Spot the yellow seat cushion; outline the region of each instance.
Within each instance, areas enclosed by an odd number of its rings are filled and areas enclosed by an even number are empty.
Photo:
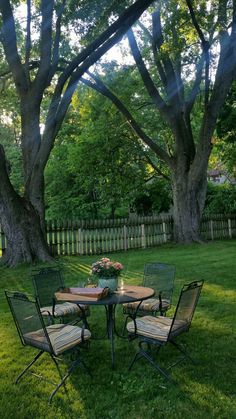
[[[63,316],[76,314],[80,315],[82,312],[81,308],[77,304],[68,302],[67,302],[60,304],[56,304],[54,310],[54,317],[63,317]],[[52,306],[49,306],[40,308],[42,315],[46,316],[50,315],[51,316],[53,315],[52,310]],[[87,305],[81,305],[82,309],[84,310],[84,314],[87,315],[89,314],[89,309]]]
[[[82,328],[76,326],[61,324],[57,324],[46,327],[47,332],[55,355],[59,355],[67,350],[72,348],[82,342]],[[47,352],[51,352],[51,349],[43,329],[40,329],[35,331],[27,333],[23,335],[25,343],[43,350]],[[90,330],[84,329],[84,334],[83,339],[88,340],[91,336]]]
[[[160,316],[155,317],[153,316],[144,316],[136,319],[136,334],[142,336],[162,341],[167,341],[173,319],[171,318]],[[187,329],[188,325],[183,321],[179,321],[175,320],[174,327],[172,328],[171,335],[175,336],[176,335]],[[135,333],[135,322],[132,321],[127,324],[127,329],[129,333]]]
[[[136,311],[136,310],[138,306],[138,311],[143,311],[147,312],[150,311],[152,312],[159,311],[160,307],[160,304],[159,299],[155,298],[150,298],[141,302],[139,301],[123,304],[124,309],[125,313],[132,313]],[[170,301],[168,300],[162,300],[162,307],[163,311],[168,309],[170,305]]]

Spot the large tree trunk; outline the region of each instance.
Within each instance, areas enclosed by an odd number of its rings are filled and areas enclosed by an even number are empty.
[[[207,185],[207,178],[204,172],[198,180],[190,170],[189,172],[181,170],[174,170],[172,174],[173,211],[174,227],[174,240],[177,242],[182,243],[201,242],[200,227],[201,219],[205,201]]]
[[[24,168],[25,187],[24,194],[25,198],[33,205],[39,216],[42,230],[45,231],[45,216],[44,193],[44,165],[38,156],[42,141],[40,131],[40,109],[41,97],[37,97],[36,92],[32,91],[28,95],[24,95],[21,101],[21,133],[22,149]]]
[[[49,261],[53,260],[49,255],[48,247],[44,239],[44,236],[40,224],[40,220],[32,205],[24,199],[19,197],[19,199],[12,201],[10,196],[8,206],[4,211],[1,205],[0,212],[2,223],[2,227],[7,239],[7,248],[2,260],[9,266],[14,266],[21,262],[33,262],[34,260]],[[14,201],[15,205],[11,205]]]
[[[20,197],[13,188],[8,177],[7,168],[3,147],[0,145],[0,175],[1,179],[0,188],[0,215],[2,227],[7,239],[7,248],[2,261],[9,266],[14,266],[21,262],[31,262],[36,259],[44,261],[51,261],[48,248],[43,231],[41,227],[39,215],[30,202],[25,198]]]

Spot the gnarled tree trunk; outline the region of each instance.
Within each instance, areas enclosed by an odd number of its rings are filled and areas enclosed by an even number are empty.
[[[181,174],[175,172],[172,176],[172,185],[173,207],[174,231],[174,239],[176,242],[183,243],[200,242],[202,241],[200,233],[200,225],[205,198],[207,183],[206,177],[202,178],[202,180],[197,182],[192,178],[191,173]]]
[[[7,168],[3,147],[0,144],[0,176],[1,180],[0,187],[0,215],[2,227],[7,239],[7,248],[2,261],[9,266],[14,266],[21,262],[31,262],[36,259],[44,261],[51,261],[52,259],[49,254],[49,250],[45,238],[44,232],[41,227],[40,218],[30,201],[25,198],[20,197],[13,188],[8,177]]]

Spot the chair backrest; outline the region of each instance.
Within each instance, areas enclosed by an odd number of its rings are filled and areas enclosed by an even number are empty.
[[[5,290],[5,294],[20,338],[23,345],[28,345],[36,347],[39,347],[39,342],[34,341],[34,333],[40,331],[40,349],[44,346],[50,349],[51,353],[53,351],[49,337],[41,314],[38,302],[33,298],[21,292],[15,291],[9,291]]]
[[[178,333],[178,330],[181,329],[188,330],[191,324],[192,320],[199,298],[203,286],[204,280],[195,281],[188,284],[184,285],[181,291],[173,319],[169,334]]]
[[[32,278],[35,294],[41,307],[48,306],[53,304],[54,293],[58,290],[64,287],[64,283],[61,271],[57,268],[51,267],[45,267],[33,272],[32,274]]]
[[[154,289],[156,297],[161,296],[162,300],[166,299],[171,302],[173,291],[175,275],[175,266],[168,264],[156,262],[152,263],[146,263],[144,267],[143,285]]]

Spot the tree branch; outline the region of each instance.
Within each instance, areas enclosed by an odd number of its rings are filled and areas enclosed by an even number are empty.
[[[28,83],[30,83],[29,65],[31,48],[31,0],[27,0],[27,22],[26,33],[25,52],[25,69],[28,79]]]
[[[16,87],[19,93],[20,94],[27,90],[28,86],[28,82],[26,74],[23,66],[20,59],[17,48],[16,36],[15,25],[11,6],[9,0],[1,0],[0,5],[0,10],[2,15],[3,25],[2,23],[1,39],[8,64],[11,69]]]
[[[183,84],[182,75],[182,67],[181,54],[177,54],[175,53],[174,71],[176,79],[176,83],[178,87],[178,89],[180,100],[183,103],[185,99],[184,82]],[[179,36],[177,32],[176,27],[177,25],[175,20],[175,16],[174,16],[171,27],[172,34],[173,40],[173,45],[174,51],[178,51],[179,48],[178,41]],[[177,2],[175,8],[176,12],[177,14]]]
[[[43,88],[48,85],[48,78],[51,67],[52,49],[52,22],[53,12],[54,0],[41,0],[41,13],[42,17],[41,28],[40,56],[40,64],[38,72],[33,83],[35,88],[39,83],[43,85]]]
[[[52,57],[53,55],[52,62],[52,72],[54,72],[57,67],[59,60],[59,46],[61,34],[61,22],[63,13],[65,9],[66,1],[67,0],[63,0],[59,9],[57,13],[56,27],[56,31],[54,43],[53,52]]]
[[[204,53],[195,67],[196,69],[196,74],[192,89],[191,90],[186,100],[186,110],[189,115],[191,111],[195,102],[196,97],[199,91],[200,86],[202,79],[202,72],[204,65],[205,60],[204,59]]]
[[[162,177],[169,181],[170,181],[170,177],[168,176],[159,169],[158,167],[152,160],[148,154],[148,153],[145,152],[144,156],[148,163],[152,166],[156,173],[157,173]]]
[[[152,47],[153,56],[155,65],[156,65],[158,72],[164,87],[166,88],[167,84],[166,76],[163,69],[162,64],[158,56],[157,51],[157,46],[156,31],[156,27],[154,23],[154,21],[152,27],[153,27],[153,31],[151,35],[150,31],[145,27],[146,26],[139,21],[137,23],[138,25],[146,35],[150,42]],[[152,20],[153,18],[153,13],[152,15]]]
[[[152,43],[152,48],[154,59],[157,69],[158,72],[164,88],[166,91],[167,85],[167,78],[160,59],[159,60],[157,49],[158,51],[163,42],[163,38],[162,35],[156,26],[154,21],[155,15],[155,11],[152,15],[152,27],[153,29],[151,41]]]
[[[55,90],[46,121],[46,129],[49,128],[54,127],[54,138],[60,128],[63,119],[70,104],[71,99],[80,78],[88,69],[91,66],[114,45],[120,40],[130,27],[138,18],[144,9],[144,2],[149,4],[154,0],[138,0],[118,18],[116,22],[112,25],[115,30],[113,35],[108,37],[108,39],[104,42],[104,34],[108,32],[110,36],[110,31],[106,30],[93,42],[78,55],[77,60],[81,60],[84,56],[84,60],[80,66],[72,74],[62,99],[61,100],[61,95],[64,85],[67,80],[68,69],[73,67],[72,62],[59,79],[58,84]],[[95,43],[98,44],[98,48],[94,50],[90,51],[91,45],[95,46]],[[119,22],[120,26],[117,30],[117,22]]]
[[[141,140],[146,144],[164,161],[170,166],[172,165],[172,161],[169,155],[150,138],[141,128],[135,119],[128,110],[125,106],[115,94],[111,92],[99,78],[93,74],[88,71],[89,76],[95,81],[93,82],[87,79],[81,78],[81,81],[88,86],[92,88],[111,100],[112,102],[117,108],[124,116],[129,124]]]
[[[208,106],[205,112],[199,136],[199,145],[195,164],[197,165],[201,164],[201,154],[204,149],[209,155],[212,147],[211,139],[214,132],[216,120],[217,120],[221,108],[231,87],[232,83],[236,78],[236,0],[233,3],[234,6],[232,16],[231,34],[225,29],[224,20],[226,16],[225,12],[221,7],[219,18],[222,24],[222,29],[220,32],[220,41],[221,49],[214,84]]]
[[[139,71],[144,84],[148,92],[154,103],[157,107],[159,111],[163,116],[165,119],[169,120],[169,111],[168,107],[161,97],[156,87],[153,82],[147,69],[142,58],[132,30],[128,30],[128,37],[132,53]]]
[[[58,88],[61,94],[65,84],[69,78],[76,68],[90,56],[95,56],[95,58],[91,60],[91,65],[95,62],[110,48],[118,42],[127,31],[135,22],[154,0],[138,0],[124,11],[115,22],[108,27],[104,32],[93,41],[80,53],[74,58],[61,76],[58,83]],[[107,48],[102,49],[102,53],[97,53],[97,49],[101,47],[105,42],[108,42],[107,47]],[[108,43],[110,37],[118,32],[120,32],[118,36],[114,38],[114,42]]]
[[[154,45],[155,49],[159,48],[158,49],[162,59],[157,61],[159,73],[165,89],[168,101],[172,104],[173,108],[179,107],[181,101],[179,95],[179,87],[177,81],[174,68],[170,58],[166,52],[161,51],[161,48],[164,41],[161,24],[160,15],[160,10],[156,10],[152,15],[153,35]],[[161,63],[162,60],[163,66]]]
[[[234,58],[236,62],[235,52],[236,48],[235,49],[236,37],[236,0],[233,0],[233,11],[232,24],[231,41],[231,42],[234,47]]]
[[[202,49],[205,59],[205,107],[207,106],[209,99],[209,95],[210,79],[209,75],[210,57],[210,52],[209,54],[210,47],[209,43],[205,38],[203,33],[199,25],[192,5],[191,0],[186,0],[187,5],[190,13],[193,24],[197,32],[201,42]]]
[[[92,65],[106,52],[121,39],[126,32],[154,0],[137,0],[134,4],[124,11],[114,23],[92,42],[69,64],[63,73],[59,78],[57,86],[56,86],[47,116],[45,125],[45,129],[43,137],[47,139],[47,145],[44,145],[44,151],[40,147],[39,157],[45,164],[52,148],[56,136],[60,128],[67,110],[70,104],[72,96],[77,86],[79,80],[88,69]],[[70,79],[62,98],[61,98],[64,87],[68,80]]]

